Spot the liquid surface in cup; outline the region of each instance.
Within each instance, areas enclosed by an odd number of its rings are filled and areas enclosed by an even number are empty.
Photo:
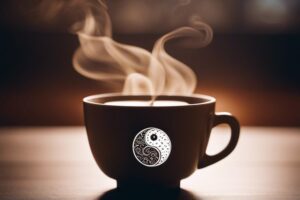
[[[157,107],[164,106],[162,107],[169,106],[177,106],[188,105],[188,103],[183,101],[179,101],[165,100],[158,100],[154,101],[152,105],[151,105],[151,101],[144,101],[132,100],[129,100],[125,101],[111,101],[103,103],[106,105],[122,106],[153,106]]]

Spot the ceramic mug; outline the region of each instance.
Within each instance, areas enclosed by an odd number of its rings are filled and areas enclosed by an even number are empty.
[[[127,101],[131,100],[140,101],[148,101],[152,97],[145,95],[129,96],[118,94],[102,94],[87,97],[83,99],[85,124],[89,143],[92,153],[100,169],[108,176],[117,180],[118,187],[127,187],[131,188],[140,187],[160,187],[175,188],[180,186],[180,180],[189,176],[196,170],[213,164],[224,158],[232,152],[236,146],[238,141],[240,129],[239,122],[235,117],[228,113],[215,113],[215,106],[216,102],[215,98],[204,95],[180,96],[170,96],[166,95],[158,96],[156,100],[180,101],[187,102],[187,105],[169,106],[162,106],[158,107],[150,106],[125,106],[107,105],[106,102],[117,101]],[[223,123],[228,124],[231,129],[231,137],[227,146],[218,154],[211,156],[206,154],[206,151],[212,128]]]

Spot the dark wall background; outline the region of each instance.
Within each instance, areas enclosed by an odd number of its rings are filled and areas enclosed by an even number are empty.
[[[176,49],[171,46],[168,48],[170,53],[193,68],[198,77],[197,93],[203,93],[217,97],[217,111],[230,111],[238,117],[243,125],[292,126],[300,126],[300,63],[299,59],[300,45],[299,17],[294,10],[299,8],[298,4],[286,3],[288,10],[287,15],[272,13],[276,18],[276,23],[255,21],[249,14],[247,1],[231,1],[231,4],[225,5],[211,1],[210,9],[217,9],[215,15],[202,13],[205,21],[211,23],[215,31],[214,39],[210,46],[198,50]],[[85,96],[97,93],[119,91],[108,85],[87,79],[76,73],[73,69],[71,61],[74,50],[78,47],[77,37],[67,32],[66,23],[59,23],[59,19],[51,23],[42,23],[33,19],[35,15],[28,11],[28,7],[33,6],[32,1],[26,1],[26,9],[17,1],[3,1],[1,6],[0,35],[0,126],[21,125],[78,125],[83,124],[81,99]],[[156,40],[165,30],[181,25],[183,16],[169,27],[164,26],[164,20],[149,21],[150,19],[144,16],[144,23],[134,21],[135,17],[123,19],[128,21],[128,26],[124,26],[120,12],[123,8],[126,16],[138,5],[150,5],[145,1],[136,1],[130,0],[125,6],[118,1],[109,1],[111,15],[113,19],[115,32],[115,39],[125,43],[137,45],[150,50]],[[155,12],[159,9],[165,9],[172,6],[165,3],[153,1],[151,6],[157,6]],[[215,19],[219,12],[224,14],[218,18],[228,20],[223,22]],[[205,5],[210,1],[197,1]],[[224,17],[226,12],[231,14],[228,18]],[[149,6],[144,6],[145,10],[149,10]],[[146,23],[152,24],[148,29]],[[268,10],[258,12],[270,12]],[[134,27],[131,32],[130,26]]]

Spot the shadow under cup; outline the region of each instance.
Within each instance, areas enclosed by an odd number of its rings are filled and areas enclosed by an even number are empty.
[[[205,167],[214,163],[222,159],[232,152],[238,141],[240,128],[237,119],[228,113],[215,113],[215,98],[203,95],[181,96],[158,96],[156,100],[181,101],[187,102],[187,105],[153,107],[155,106],[125,106],[107,105],[106,102],[115,101],[126,101],[130,100],[141,101],[147,101],[152,100],[150,96],[143,95],[135,96],[126,96],[119,94],[104,94],[91,96],[84,98],[84,118],[89,142],[92,153],[100,169],[108,176],[117,180],[118,187],[123,188],[151,187],[168,188],[180,187],[180,180],[190,175],[197,169]],[[231,139],[226,148],[216,155],[210,156],[206,154],[207,145],[210,135],[211,129],[221,123],[227,123],[231,128]],[[168,152],[161,149],[164,145],[166,141],[170,142],[170,148]],[[153,165],[145,165],[143,160],[157,162]],[[143,150],[137,153],[135,150],[136,144]],[[156,134],[156,137],[149,136],[153,133]],[[139,143],[134,143],[137,139],[139,139]],[[153,139],[157,141],[150,141]]]

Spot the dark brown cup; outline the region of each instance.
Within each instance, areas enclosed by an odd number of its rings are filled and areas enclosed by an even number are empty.
[[[196,170],[213,164],[224,158],[233,151],[238,141],[240,128],[239,123],[235,117],[228,113],[215,113],[215,98],[204,95],[180,96],[158,96],[157,100],[169,100],[186,101],[188,105],[164,107],[136,106],[138,107],[105,105],[104,102],[112,101],[131,100],[149,100],[150,96],[143,95],[137,96],[126,96],[119,94],[105,94],[91,96],[84,98],[84,118],[89,142],[92,153],[100,169],[108,176],[117,180],[118,187],[127,187],[131,188],[138,187],[180,187],[180,180],[189,176]],[[142,130],[149,127],[155,127],[164,131],[169,137],[172,144],[172,148],[168,159],[162,164],[156,167],[147,167],[138,162],[133,153],[132,147],[135,136]],[[231,137],[227,146],[218,154],[211,156],[206,154],[207,146],[212,128],[223,123],[228,124],[231,129]]]

